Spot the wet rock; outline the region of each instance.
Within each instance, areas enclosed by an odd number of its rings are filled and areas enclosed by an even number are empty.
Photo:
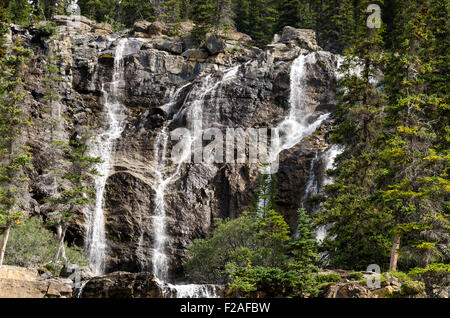
[[[138,22],[134,28],[134,36],[142,34],[142,39],[129,38],[129,46],[123,59],[124,80],[120,87],[121,93],[117,99],[123,106],[124,131],[116,143],[112,164],[114,168],[109,174],[105,190],[104,211],[107,247],[106,272],[123,271],[132,272],[151,271],[155,240],[152,218],[155,214],[155,192],[158,186],[155,163],[155,138],[167,121],[177,116],[168,129],[172,130],[186,126],[187,109],[183,108],[184,101],[203,88],[207,76],[217,84],[228,67],[239,66],[235,76],[206,94],[202,112],[204,124],[218,127],[224,134],[227,128],[247,128],[275,127],[289,113],[290,73],[293,59],[314,49],[312,32],[295,32],[263,50],[251,46],[251,38],[236,32],[215,35],[210,51],[188,41],[191,24],[182,25],[178,34],[180,38],[166,35],[175,30],[175,25],[144,22]],[[51,115],[42,111],[46,105],[41,99],[43,95],[42,55],[45,50],[62,53],[61,75],[65,80],[54,85],[61,96],[61,125],[53,132],[59,140],[68,140],[86,125],[92,127],[92,135],[101,135],[107,127],[108,116],[104,106],[104,90],[110,91],[117,40],[126,34],[97,35],[95,30],[107,30],[108,26],[101,26],[85,21],[92,31],[81,34],[71,32],[37,45],[29,88],[32,93],[26,103],[35,123],[26,136],[32,149],[34,169],[29,173],[31,198],[23,198],[34,212],[46,217],[55,208],[46,202],[55,189],[49,159],[55,154],[58,161],[64,162],[64,154],[51,147],[49,127],[45,123],[51,120]],[[249,164],[189,164],[181,166],[178,174],[168,186],[165,194],[167,219],[166,230],[169,237],[166,248],[170,263],[169,269],[173,279],[182,279],[182,263],[188,246],[197,238],[206,237],[213,229],[213,220],[218,217],[236,217],[251,208],[260,171],[258,166]],[[280,212],[285,216],[293,229],[296,223],[296,215],[308,176],[311,161],[317,151],[326,148],[326,129],[321,127],[322,132],[281,154],[278,176]],[[317,62],[307,66],[307,85],[304,91],[305,100],[317,116],[333,110],[335,95],[335,76],[336,56],[322,52],[316,52]],[[67,235],[68,241],[83,246],[86,224],[86,215],[81,210],[75,215]],[[167,178],[177,166],[170,153],[177,141],[168,140],[167,149],[167,162],[163,174]],[[168,108],[163,108],[183,85],[185,86]],[[26,30],[15,36],[24,36]]]
[[[163,293],[161,288],[153,275],[149,273],[138,273],[117,272],[94,278],[88,281],[83,289],[81,297],[84,298],[163,298]]]

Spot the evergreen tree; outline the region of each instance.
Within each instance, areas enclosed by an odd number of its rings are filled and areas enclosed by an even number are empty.
[[[302,6],[300,0],[281,0],[278,10],[279,14],[278,23],[278,30],[281,30],[285,26],[297,27],[299,25],[301,17],[301,12]]]
[[[212,30],[214,23],[215,16],[214,15],[215,11],[214,0],[194,0],[192,6],[192,12],[191,10],[192,19],[195,24],[192,34],[197,41],[201,42],[205,40],[206,34]]]
[[[445,111],[448,101],[439,81],[433,81],[434,74],[445,74],[442,64],[436,62],[441,56],[434,39],[442,33],[435,26],[443,23],[440,11],[431,13],[426,5],[434,3],[434,0],[427,3],[408,2],[403,8],[409,20],[406,24],[397,25],[402,29],[403,34],[393,46],[394,52],[389,54],[385,72],[386,100],[389,106],[386,108],[385,133],[379,147],[385,147],[381,158],[382,169],[390,172],[384,176],[384,186],[380,191],[385,209],[392,215],[396,224],[390,269],[397,269],[398,252],[402,244],[404,252],[408,250],[416,257],[416,261],[421,267],[425,267],[434,259],[448,259],[449,237],[446,233],[449,225],[448,213],[445,212],[445,199],[449,191],[448,171],[445,167],[449,164],[448,153],[448,140],[442,137],[448,124],[448,116]]]
[[[311,271],[311,269],[317,269],[314,265],[318,256],[317,251],[318,247],[317,242],[314,236],[314,232],[312,228],[312,222],[305,209],[303,207],[298,210],[297,230],[293,241],[291,245],[291,252],[293,253],[295,262],[293,266],[297,269],[301,271]]]
[[[74,215],[83,207],[95,201],[95,190],[85,184],[90,180],[92,175],[97,175],[97,171],[94,166],[102,161],[102,159],[89,156],[87,142],[90,138],[88,129],[85,129],[83,133],[75,134],[71,139],[69,143],[64,145],[65,160],[70,163],[70,168],[58,172],[57,191],[54,197],[49,200],[55,209],[52,215],[53,222],[56,226],[57,230],[58,248],[54,256],[53,262],[57,263],[60,256],[65,257],[64,242],[66,232]]]
[[[27,178],[23,170],[30,165],[31,155],[28,148],[21,137],[26,126],[32,125],[23,107],[23,101],[27,94],[25,89],[24,74],[25,64],[29,57],[33,55],[32,50],[24,48],[20,42],[16,42],[9,48],[4,45],[0,50],[5,53],[0,59],[0,172],[0,228],[3,232],[3,236],[0,248],[0,266],[3,262],[4,256],[11,227],[20,223],[24,213],[23,208],[18,200],[27,189]]]
[[[330,249],[331,264],[343,268],[365,269],[369,262],[384,265],[386,261],[390,227],[390,216],[374,203],[375,199],[374,194],[376,187],[374,180],[374,172],[375,168],[372,164],[377,158],[379,150],[374,144],[381,132],[381,101],[376,85],[376,80],[380,73],[381,53],[382,41],[381,37],[382,29],[371,29],[366,26],[366,15],[360,14],[357,28],[346,52],[346,59],[342,64],[341,71],[343,75],[340,85],[344,88],[343,93],[340,97],[332,139],[336,143],[346,145],[347,150],[339,157],[334,185],[325,188],[329,197],[324,206],[324,212],[317,217],[324,224],[334,224],[330,230],[330,236],[336,236],[333,240],[328,239],[323,243]],[[358,9],[364,13],[370,1],[362,1]]]

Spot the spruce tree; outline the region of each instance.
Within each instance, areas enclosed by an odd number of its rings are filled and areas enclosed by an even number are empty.
[[[18,40],[8,48],[5,44],[0,48],[3,55],[0,59],[0,173],[0,228],[3,234],[2,241],[0,247],[0,265],[2,265],[8,240],[9,232],[12,226],[19,225],[24,214],[23,207],[18,200],[27,190],[27,178],[24,170],[30,165],[31,160],[31,156],[29,147],[25,146],[25,141],[22,136],[25,128],[32,124],[26,113],[23,102],[27,95],[25,88],[24,75],[25,64],[33,54],[32,50],[24,48]],[[5,31],[4,26],[1,31]],[[2,33],[0,36],[5,37]]]
[[[95,201],[95,189],[88,185],[92,182],[92,176],[98,174],[95,165],[101,162],[100,158],[90,156],[88,152],[88,141],[90,137],[89,129],[86,127],[79,133],[74,134],[69,142],[62,145],[65,157],[64,160],[70,163],[70,167],[62,171],[57,172],[57,190],[55,194],[49,201],[52,205],[54,209],[51,218],[57,229],[58,248],[52,261],[56,264],[61,256],[64,258],[64,243],[66,232],[74,215],[81,212],[81,209]]]

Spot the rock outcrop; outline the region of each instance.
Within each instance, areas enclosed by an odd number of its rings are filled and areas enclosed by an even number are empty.
[[[0,298],[72,298],[72,287],[73,283],[70,279],[56,278],[50,278],[38,275],[38,270],[4,265],[0,267]]]
[[[361,278],[356,280],[351,278],[352,271],[336,270],[332,271],[323,272],[320,274],[337,274],[341,277],[340,282],[326,284],[321,287],[320,296],[326,298],[421,298],[425,297],[423,288],[419,282],[405,281],[389,274],[380,275],[370,272],[361,272]]]
[[[227,128],[249,128],[274,127],[289,113],[290,73],[293,60],[300,54],[314,53],[317,62],[307,65],[307,84],[304,98],[317,116],[332,111],[335,100],[335,75],[337,56],[319,50],[312,31],[285,28],[282,35],[264,50],[253,46],[250,37],[237,32],[211,35],[205,47],[198,46],[189,35],[192,25],[182,25],[175,34],[172,24],[138,22],[131,31],[109,33],[109,26],[97,24],[84,18],[76,21],[60,15],[56,19],[59,33],[51,38],[37,37],[32,31],[12,29],[12,37],[19,37],[36,52],[30,64],[29,88],[30,93],[25,102],[35,124],[27,133],[28,145],[32,148],[34,169],[29,171],[31,198],[23,198],[34,214],[48,215],[53,209],[46,201],[54,189],[50,158],[63,162],[63,152],[51,146],[49,127],[46,123],[57,118],[60,123],[52,132],[54,140],[68,140],[77,136],[87,125],[94,136],[103,132],[107,127],[107,114],[104,109],[104,93],[112,79],[115,52],[118,38],[129,38],[123,61],[125,83],[122,96],[117,99],[124,105],[124,130],[121,137],[116,143],[112,171],[106,183],[104,209],[107,246],[106,272],[123,271],[131,272],[151,271],[151,262],[155,240],[152,222],[156,184],[154,149],[155,139],[162,127],[179,112],[178,121],[172,121],[168,129],[171,131],[186,124],[186,113],[183,103],[201,89],[207,79],[219,82],[225,71],[238,66],[234,78],[218,86],[204,97],[203,122],[206,126],[220,128],[224,133]],[[208,235],[216,217],[234,217],[251,208],[260,173],[259,166],[248,164],[202,164],[183,164],[177,177],[168,185],[165,198],[166,204],[169,265],[172,278],[182,278],[182,261],[186,254],[186,248],[195,239]],[[314,154],[327,148],[326,135],[329,124],[325,123],[316,134],[280,155],[280,168],[277,177],[280,210],[294,229],[296,220],[296,211],[300,204]],[[52,88],[60,94],[61,100],[54,103],[52,112],[45,111],[47,102],[44,98],[44,57],[52,54],[59,56],[57,63],[62,80],[52,84]],[[82,246],[86,229],[84,212],[80,210],[69,229],[67,240]],[[174,162],[168,160],[166,175],[174,170]],[[168,146],[169,152],[175,143],[170,141]],[[82,26],[77,32],[74,22]],[[64,169],[64,162],[55,168]]]
[[[83,288],[81,297],[86,298],[161,298],[164,296],[161,288],[153,275],[149,273],[136,273],[116,272],[104,276],[96,277],[88,281]]]

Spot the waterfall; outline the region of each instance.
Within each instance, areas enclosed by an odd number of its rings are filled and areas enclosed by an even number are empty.
[[[321,159],[324,161],[325,167],[325,172],[333,168],[336,158],[339,155],[344,151],[343,147],[335,144],[330,147],[320,155]],[[319,244],[321,244],[327,236],[330,225],[321,225],[316,228],[316,239]],[[321,185],[322,187],[333,183],[333,179],[325,173]],[[317,179],[317,177],[313,172],[312,176],[310,173],[310,179],[313,178]],[[317,187],[317,193],[321,190]],[[327,255],[325,253],[322,257]]]
[[[329,149],[325,151],[322,157],[324,158],[325,164],[325,171],[332,169],[333,169],[335,161],[338,155],[342,154],[344,150],[344,147],[340,145],[334,144]],[[332,183],[333,179],[326,175],[323,185],[327,185]]]
[[[203,117],[203,108],[205,100],[207,96],[214,96],[223,83],[227,82],[235,78],[239,69],[239,65],[235,67],[225,70],[221,79],[217,81],[210,75],[203,78],[200,88],[191,90],[177,114],[163,127],[156,137],[154,145],[154,163],[157,185],[155,190],[154,207],[155,205],[154,214],[151,218],[154,234],[154,242],[152,262],[153,266],[153,272],[160,284],[165,287],[166,295],[170,297],[208,298],[217,297],[213,287],[215,285],[199,285],[193,284],[175,285],[167,283],[169,279],[168,270],[168,258],[166,252],[166,247],[168,244],[169,238],[166,232],[167,217],[166,212],[165,192],[167,187],[178,175],[184,163],[191,157],[192,151],[192,146],[197,140],[198,136],[191,136],[189,140],[185,141],[182,154],[178,157],[176,167],[172,173],[165,177],[164,173],[167,168],[167,153],[169,134],[168,128],[171,123],[186,115],[187,129],[194,129],[195,121],[200,121]],[[167,111],[171,110],[176,103],[182,90],[189,84],[187,84],[176,91],[169,102],[161,108]]]
[[[87,254],[91,268],[95,275],[101,275],[104,270],[105,251],[106,247],[104,216],[103,210],[105,185],[112,168],[112,161],[114,150],[115,141],[120,137],[123,130],[122,112],[123,108],[119,98],[124,85],[124,71],[123,58],[128,46],[129,40],[125,38],[119,40],[116,50],[114,62],[114,69],[112,81],[108,85],[102,84],[102,91],[104,99],[104,106],[106,111],[108,127],[105,132],[97,136],[94,143],[90,145],[91,149],[90,155],[96,157],[101,157],[103,161],[99,164],[97,169],[99,173],[95,180],[96,197],[94,210],[87,214],[86,231],[86,244]],[[109,90],[105,87],[109,85]]]
[[[163,291],[166,296],[170,298],[219,298],[218,293],[219,286],[213,285],[208,285],[190,284],[180,285],[166,284]]]
[[[290,80],[290,100],[289,98],[290,108],[289,114],[278,126],[280,132],[283,137],[277,156],[282,151],[291,148],[297,144],[304,138],[311,134],[327,119],[328,119],[330,114],[325,114],[321,115],[316,119],[312,121],[314,114],[314,110],[307,102],[305,96],[306,94],[305,89],[307,85],[307,65],[316,63],[316,54],[320,54],[320,52],[313,52],[306,55],[300,55],[293,63],[291,67]]]

